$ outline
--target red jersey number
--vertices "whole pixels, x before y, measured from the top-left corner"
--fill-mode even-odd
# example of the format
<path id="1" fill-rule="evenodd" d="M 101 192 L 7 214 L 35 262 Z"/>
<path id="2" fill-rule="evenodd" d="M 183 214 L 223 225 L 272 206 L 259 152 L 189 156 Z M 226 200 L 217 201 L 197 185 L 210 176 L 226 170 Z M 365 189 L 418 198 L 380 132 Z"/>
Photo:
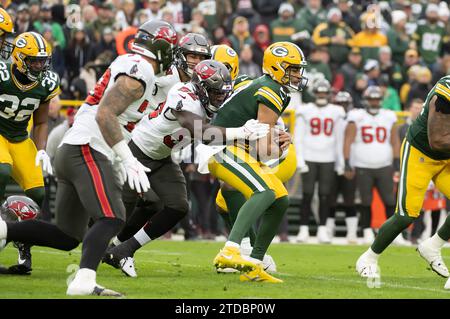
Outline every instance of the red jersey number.
<path id="1" fill-rule="evenodd" d="M 93 90 L 91 91 L 86 99 L 86 103 L 92 105 L 98 105 L 108 85 L 111 78 L 111 70 L 108 68 L 103 75 L 96 84 Z"/>
<path id="2" fill-rule="evenodd" d="M 322 132 L 327 136 L 331 136 L 333 131 L 334 124 L 333 119 L 329 118 L 322 119 L 315 117 L 317 118 L 313 118 L 310 120 L 311 134 L 314 135 L 318 135 L 322 133 Z"/>
<path id="3" fill-rule="evenodd" d="M 363 126 L 361 129 L 362 139 L 364 143 L 371 143 L 375 141 L 375 140 L 379 143 L 383 143 L 386 141 L 387 135 L 387 131 L 385 127 L 378 127 L 374 128 L 373 126 Z"/>

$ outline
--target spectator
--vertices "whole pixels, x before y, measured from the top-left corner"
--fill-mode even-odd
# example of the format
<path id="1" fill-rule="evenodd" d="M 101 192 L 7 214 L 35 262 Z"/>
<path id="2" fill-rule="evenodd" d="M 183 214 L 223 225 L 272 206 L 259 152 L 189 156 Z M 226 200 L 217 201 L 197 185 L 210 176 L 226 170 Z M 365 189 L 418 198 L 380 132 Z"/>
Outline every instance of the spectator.
<path id="1" fill-rule="evenodd" d="M 165 7 L 168 11 L 172 12 L 173 18 L 173 23 L 174 25 L 179 24 L 186 24 L 190 22 L 191 20 L 191 13 L 192 9 L 189 4 L 185 1 L 179 0 L 169 0 L 168 2 L 167 0 Z"/>
<path id="2" fill-rule="evenodd" d="M 380 32 L 380 25 L 377 14 L 373 12 L 365 12 L 361 18 L 363 25 L 363 30 L 355 35 L 351 42 L 351 45 L 361 48 L 362 55 L 364 60 L 371 59 L 378 59 L 379 48 L 388 44 L 387 38 L 384 34 Z"/>
<path id="3" fill-rule="evenodd" d="M 227 37 L 225 32 L 225 28 L 221 26 L 218 27 L 213 30 L 212 40 L 213 44 L 220 45 L 218 44 L 223 44 L 227 45 L 231 47 L 232 46 L 231 42 Z"/>
<path id="4" fill-rule="evenodd" d="M 400 98 L 396 90 L 391 86 L 388 77 L 385 75 L 381 75 L 379 81 L 378 81 L 383 97 L 381 104 L 382 105 L 382 109 L 387 109 L 395 111 L 401 111 L 402 109 L 401 105 Z"/>
<path id="5" fill-rule="evenodd" d="M 292 41 L 291 36 L 300 31 L 300 25 L 297 20 L 294 19 L 294 10 L 293 6 L 289 3 L 283 3 L 280 7 L 278 11 L 278 18 L 270 23 L 271 37 L 273 42 L 286 41 Z"/>
<path id="6" fill-rule="evenodd" d="M 110 51 L 113 58 L 117 57 L 116 45 L 114 36 L 113 31 L 111 28 L 105 28 L 102 35 L 100 42 L 95 45 L 93 51 L 93 56 L 96 57 L 106 51 Z"/>
<path id="7" fill-rule="evenodd" d="M 50 133 L 49 129 L 49 134 L 47 142 L 46 151 L 52 162 L 53 163 L 54 158 L 59 144 L 60 144 L 65 133 L 73 124 L 75 115 L 78 110 L 72 107 L 67 108 L 67 118 L 63 117 L 64 116 L 58 115 L 61 117 L 61 121 L 54 127 Z M 56 98 L 52 99 L 53 100 Z M 58 111 L 59 113 L 59 108 Z"/>
<path id="8" fill-rule="evenodd" d="M 260 67 L 262 67 L 263 58 L 264 52 L 266 49 L 271 43 L 270 38 L 269 29 L 266 25 L 262 24 L 256 27 L 254 32 L 253 35 L 253 42 L 251 45 L 251 49 L 253 53 L 253 61 Z"/>
<path id="9" fill-rule="evenodd" d="M 390 29 L 387 33 L 389 47 L 391 48 L 394 62 L 402 65 L 404 60 L 404 56 L 409 46 L 410 38 L 406 31 L 407 15 L 402 11 L 397 10 L 392 12 L 392 25 Z"/>
<path id="10" fill-rule="evenodd" d="M 244 74 L 249 76 L 251 78 L 256 78 L 262 75 L 261 67 L 252 61 L 253 56 L 252 55 L 252 51 L 250 45 L 246 44 L 243 48 L 240 55 L 239 64 L 240 74 Z"/>
<path id="11" fill-rule="evenodd" d="M 191 25 L 191 32 L 195 33 L 199 33 L 204 35 L 208 38 L 208 34 L 207 30 L 209 30 L 209 28 L 205 19 L 202 12 L 198 9 L 193 9 L 192 12 L 192 19 L 189 24 Z"/>
<path id="12" fill-rule="evenodd" d="M 81 23 L 73 29 L 72 34 L 72 38 L 65 52 L 67 70 L 68 74 L 68 78 L 69 82 L 80 74 L 80 69 L 88 62 L 93 60 L 93 47 Z"/>
<path id="13" fill-rule="evenodd" d="M 431 71 L 426 67 L 420 67 L 416 76 L 416 82 L 412 84 L 407 99 L 406 104 L 409 105 L 413 99 L 419 98 L 425 100 L 429 92 L 433 86 L 431 83 L 432 77 Z"/>
<path id="14" fill-rule="evenodd" d="M 270 24 L 280 15 L 280 12 L 279 8 L 281 8 L 283 0 L 252 0 L 253 6 L 253 7 L 259 14 L 264 22 L 269 25 Z"/>
<path id="15" fill-rule="evenodd" d="M 229 38 L 231 42 L 233 50 L 234 49 L 239 55 L 241 50 L 245 44 L 250 44 L 253 42 L 251 37 L 250 34 L 248 20 L 244 17 L 240 16 L 235 19 L 233 23 L 233 31 Z"/>
<path id="16" fill-rule="evenodd" d="M 356 7 L 351 5 L 352 3 L 351 1 L 343 0 L 338 0 L 338 9 L 341 11 L 342 15 L 342 19 L 346 24 L 348 26 L 355 32 L 357 32 L 361 31 L 360 23 L 358 17 L 360 15 L 357 11 Z"/>
<path id="17" fill-rule="evenodd" d="M 160 7 L 161 9 L 161 1 L 159 0 L 149 0 L 148 3 L 148 7 L 145 9 L 149 18 L 149 20 L 156 19 L 161 19 L 161 16 L 162 18 Z"/>
<path id="18" fill-rule="evenodd" d="M 117 31 L 121 31 L 126 29 L 131 26 L 134 26 L 136 21 L 135 20 L 135 4 L 134 0 L 122 0 L 121 3 L 121 10 L 117 11 L 115 18 L 115 28 Z"/>
<path id="19" fill-rule="evenodd" d="M 436 69 L 434 70 L 432 83 L 436 83 L 440 78 L 450 74 L 450 53 L 446 53 L 440 61 Z"/>
<path id="20" fill-rule="evenodd" d="M 40 1 L 38 0 L 30 0 L 28 4 L 29 4 L 29 10 L 30 18 L 30 22 L 33 23 L 39 20 L 40 14 Z"/>
<path id="21" fill-rule="evenodd" d="M 60 49 L 65 49 L 66 45 L 66 41 L 64 33 L 61 24 L 53 21 L 52 16 L 51 6 L 43 2 L 40 9 L 40 19 L 34 22 L 33 26 L 36 31 L 42 34 L 44 31 L 44 23 L 51 24 L 52 33 L 56 43 L 62 48 Z"/>
<path id="22" fill-rule="evenodd" d="M 357 108 L 364 108 L 363 102 L 363 98 L 362 97 L 365 90 L 367 89 L 368 85 L 368 78 L 365 74 L 361 73 L 357 73 L 359 74 L 356 74 L 356 81 L 355 81 L 353 86 L 351 87 L 349 91 L 354 101 L 354 107 Z"/>
<path id="23" fill-rule="evenodd" d="M 61 107 L 59 95 L 50 100 L 48 114 L 48 133 L 50 134 L 51 131 L 65 120 L 65 117 L 60 114 Z"/>
<path id="24" fill-rule="evenodd" d="M 447 37 L 450 36 L 450 9 L 449 9 L 447 4 L 442 1 L 440 5 L 439 16 L 440 22 L 443 23 L 446 30 L 446 33 Z M 442 50 L 444 54 L 450 54 L 450 41 L 444 41 L 443 46 L 443 50 Z"/>
<path id="25" fill-rule="evenodd" d="M 148 11 L 144 9 L 142 9 L 137 12 L 134 22 L 134 25 L 137 26 L 141 25 L 147 21 L 151 19 L 150 18 L 148 14 Z"/>
<path id="26" fill-rule="evenodd" d="M 444 25 L 439 20 L 439 7 L 434 4 L 428 4 L 426 11 L 426 20 L 419 21 L 417 29 L 413 36 L 417 49 L 425 64 L 433 71 L 434 66 L 441 53 L 443 43 L 445 43 L 449 41 Z"/>
<path id="27" fill-rule="evenodd" d="M 326 21 L 326 11 L 322 8 L 322 4 L 321 0 L 307 0 L 307 4 L 304 8 L 299 11 L 297 15 L 297 19 L 301 24 L 301 29 L 307 31 L 311 35 L 316 27 L 321 23 Z"/>
<path id="28" fill-rule="evenodd" d="M 408 49 L 405 53 L 404 61 L 402 65 L 402 78 L 404 83 L 407 80 L 408 76 L 408 72 L 409 68 L 415 65 L 420 65 L 420 58 L 418 53 L 417 50 L 412 49 Z"/>
<path id="29" fill-rule="evenodd" d="M 392 60 L 392 53 L 391 48 L 387 46 L 384 46 L 380 48 L 379 57 L 381 75 L 386 75 L 389 81 L 389 85 L 393 87 L 398 90 L 400 88 L 402 81 L 402 74 L 400 66 L 398 64 L 394 64 Z"/>
<path id="30" fill-rule="evenodd" d="M 344 87 L 345 91 L 351 91 L 356 81 L 356 75 L 363 71 L 363 67 L 361 51 L 359 47 L 355 47 L 351 49 L 351 50 L 348 56 L 348 62 L 344 64 L 341 68 L 339 72 L 343 76 L 344 80 Z"/>
<path id="31" fill-rule="evenodd" d="M 17 17 L 15 21 L 14 31 L 20 34 L 25 32 L 29 32 L 35 30 L 33 29 L 33 25 L 31 22 L 31 18 L 29 12 L 29 7 L 26 3 L 22 3 L 24 4 L 19 5 L 17 12 Z"/>
<path id="32" fill-rule="evenodd" d="M 50 25 L 46 24 L 43 27 L 43 32 L 42 34 L 45 40 L 51 45 L 52 51 L 52 56 L 51 60 L 52 66 L 52 70 L 56 72 L 59 76 L 60 78 L 64 78 L 66 68 L 64 54 L 62 49 L 57 42 L 54 41 L 52 29 Z"/>
<path id="33" fill-rule="evenodd" d="M 94 23 L 94 21 L 98 19 L 97 13 L 94 6 L 90 5 L 85 5 L 87 6 L 84 6 L 81 12 L 82 16 L 82 22 L 87 26 L 88 26 Z"/>
<path id="34" fill-rule="evenodd" d="M 106 2 L 102 2 L 98 8 L 98 15 L 96 20 L 87 26 L 87 29 L 92 30 L 95 38 L 96 42 L 100 41 L 102 33 L 106 27 L 113 28 L 114 24 L 114 15 L 113 8 L 112 4 Z"/>
<path id="35" fill-rule="evenodd" d="M 367 60 L 364 66 L 364 71 L 367 76 L 368 80 L 368 86 L 377 86 L 379 85 L 380 69 L 379 62 L 376 60 L 368 59 L 370 60 Z"/>
<path id="36" fill-rule="evenodd" d="M 325 45 L 330 53 L 330 58 L 333 69 L 345 62 L 347 59 L 348 54 L 350 50 L 348 44 L 349 40 L 353 38 L 354 33 L 342 20 L 342 14 L 340 10 L 336 8 L 329 9 L 327 16 L 328 22 L 321 23 L 314 29 L 313 38 L 314 45 Z"/>

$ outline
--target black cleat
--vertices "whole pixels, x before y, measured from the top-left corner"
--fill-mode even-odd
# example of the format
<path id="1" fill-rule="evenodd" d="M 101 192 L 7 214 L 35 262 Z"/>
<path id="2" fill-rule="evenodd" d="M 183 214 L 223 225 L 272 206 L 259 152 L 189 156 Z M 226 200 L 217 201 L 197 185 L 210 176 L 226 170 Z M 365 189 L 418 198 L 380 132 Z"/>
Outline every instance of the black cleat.
<path id="1" fill-rule="evenodd" d="M 19 274 L 26 273 L 28 273 L 32 271 L 32 261 L 31 250 L 31 246 L 17 242 L 14 242 L 14 246 L 18 249 L 18 258 L 17 267 L 14 268 L 17 269 L 17 270 Z"/>

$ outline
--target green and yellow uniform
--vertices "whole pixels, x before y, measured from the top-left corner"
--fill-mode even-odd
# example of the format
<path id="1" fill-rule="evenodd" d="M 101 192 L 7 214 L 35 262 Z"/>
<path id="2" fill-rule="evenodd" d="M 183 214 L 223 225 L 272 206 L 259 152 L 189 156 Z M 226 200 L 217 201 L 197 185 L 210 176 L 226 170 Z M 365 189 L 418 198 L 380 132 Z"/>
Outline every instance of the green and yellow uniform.
<path id="1" fill-rule="evenodd" d="M 418 26 L 415 32 L 412 37 L 417 43 L 417 45 L 420 55 L 426 64 L 433 64 L 440 55 L 443 43 L 449 41 L 449 37 L 446 33 L 445 25 L 443 23 L 439 22 L 435 24 L 429 24 L 426 20 L 422 20 L 418 22 Z"/>
<path id="2" fill-rule="evenodd" d="M 436 186 L 446 197 L 450 197 L 450 153 L 433 150 L 430 146 L 428 140 L 428 124 L 429 104 L 432 98 L 437 95 L 450 103 L 450 76 L 445 76 L 439 80 L 429 93 L 427 97 L 420 115 L 409 128 L 406 138 L 403 143 L 401 151 L 401 173 L 396 212 L 402 215 L 406 215 L 412 217 L 418 217 L 420 213 L 426 191 L 430 182 L 433 181 Z"/>
<path id="3" fill-rule="evenodd" d="M 35 166 L 35 159 L 37 151 L 33 142 L 29 137 L 27 127 L 34 112 L 38 109 L 41 104 L 46 103 L 52 98 L 59 94 L 60 91 L 58 75 L 48 70 L 41 79 L 28 85 L 23 85 L 17 81 L 13 74 L 11 63 L 0 62 L 0 163 L 12 165 L 12 176 L 21 187 L 25 190 L 36 187 L 43 186 L 43 178 L 40 166 Z"/>
<path id="4" fill-rule="evenodd" d="M 241 145 L 234 145 L 226 147 L 223 151 L 216 154 L 209 165 L 209 170 L 213 175 L 239 191 L 248 199 L 255 192 L 259 192 L 270 189 L 275 192 L 275 197 L 279 198 L 287 195 L 287 191 L 279 178 L 275 176 L 271 168 L 267 166 L 250 155 L 248 149 Z M 227 127 L 236 127 L 243 126 L 249 119 L 257 119 L 259 105 L 264 104 L 280 116 L 288 104 L 290 99 L 287 90 L 282 86 L 273 80 L 268 75 L 264 75 L 254 80 L 247 79 L 235 82 L 235 90 L 233 94 L 219 110 L 213 124 L 218 126 Z"/>

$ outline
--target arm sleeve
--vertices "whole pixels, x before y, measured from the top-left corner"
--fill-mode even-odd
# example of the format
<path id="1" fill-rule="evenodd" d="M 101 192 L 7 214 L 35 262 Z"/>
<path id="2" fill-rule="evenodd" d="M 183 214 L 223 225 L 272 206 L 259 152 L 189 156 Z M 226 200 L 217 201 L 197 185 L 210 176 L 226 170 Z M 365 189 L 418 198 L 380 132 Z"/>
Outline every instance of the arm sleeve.
<path id="1" fill-rule="evenodd" d="M 262 86 L 264 87 L 259 88 L 254 95 L 257 101 L 265 105 L 274 111 L 277 115 L 281 115 L 284 109 L 284 102 L 282 98 L 281 99 L 280 94 L 275 91 L 267 86 Z"/>

